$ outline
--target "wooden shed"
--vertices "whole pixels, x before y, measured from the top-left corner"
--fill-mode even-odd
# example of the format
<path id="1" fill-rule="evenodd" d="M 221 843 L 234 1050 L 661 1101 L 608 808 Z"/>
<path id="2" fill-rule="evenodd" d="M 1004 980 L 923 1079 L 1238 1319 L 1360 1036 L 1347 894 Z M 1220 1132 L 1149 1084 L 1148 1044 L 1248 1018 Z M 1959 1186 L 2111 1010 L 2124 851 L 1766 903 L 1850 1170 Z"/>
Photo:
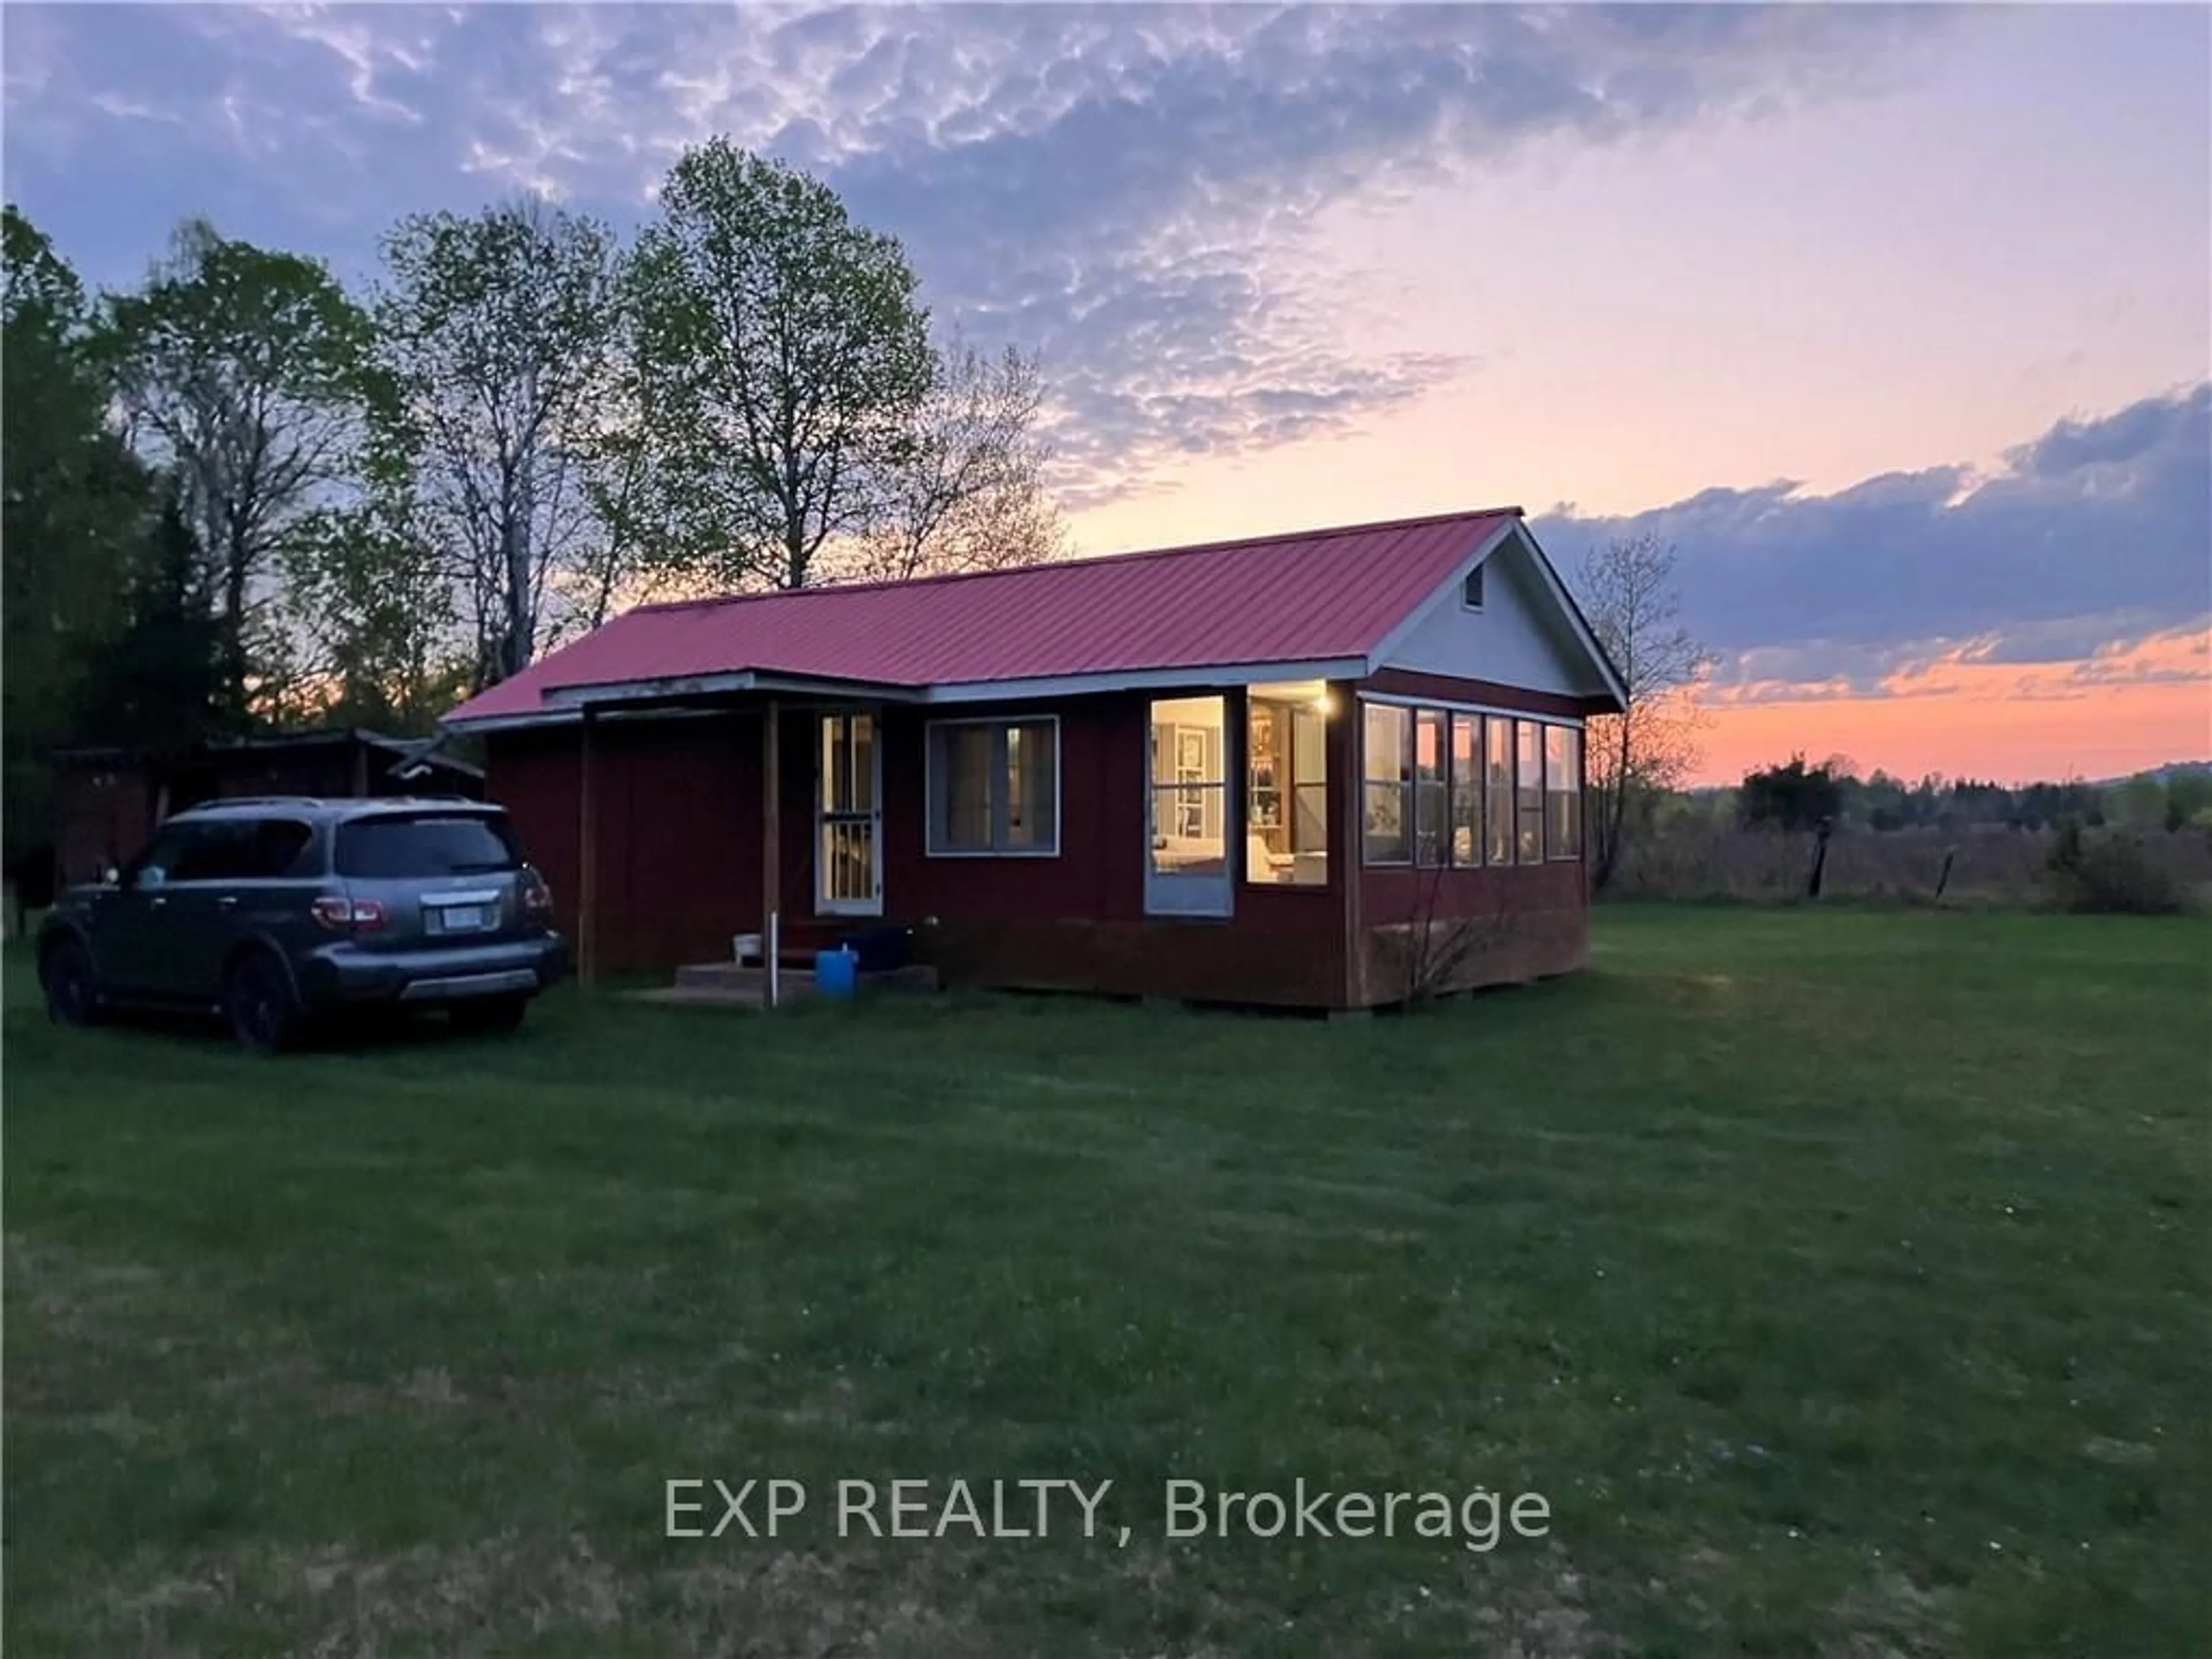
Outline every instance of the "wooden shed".
<path id="1" fill-rule="evenodd" d="M 441 793 L 478 797 L 483 789 L 482 769 L 441 750 L 432 739 L 398 738 L 355 726 L 208 742 L 171 752 L 91 745 L 64 750 L 57 756 L 55 861 L 59 885 L 95 879 L 106 866 L 119 863 L 143 846 L 160 822 L 172 813 L 209 799 L 259 795 L 342 797 Z"/>

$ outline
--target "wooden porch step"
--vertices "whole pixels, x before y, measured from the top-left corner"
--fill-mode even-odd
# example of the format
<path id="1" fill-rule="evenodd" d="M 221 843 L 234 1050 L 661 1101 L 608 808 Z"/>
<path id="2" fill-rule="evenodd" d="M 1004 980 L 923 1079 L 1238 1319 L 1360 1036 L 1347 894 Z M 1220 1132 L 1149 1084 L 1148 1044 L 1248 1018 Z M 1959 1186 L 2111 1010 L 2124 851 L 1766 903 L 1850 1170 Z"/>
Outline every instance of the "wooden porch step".
<path id="1" fill-rule="evenodd" d="M 676 971 L 674 988 L 680 991 L 715 992 L 760 1000 L 764 994 L 764 970 L 758 965 L 742 965 L 733 962 L 713 962 L 682 966 Z M 860 974 L 858 987 L 863 993 L 879 988 L 934 991 L 939 982 L 934 967 L 911 963 L 899 969 Z M 787 1000 L 815 994 L 811 956 L 806 968 L 783 967 L 780 974 L 779 994 Z"/>
<path id="2" fill-rule="evenodd" d="M 794 969 L 811 970 L 817 952 L 836 949 L 841 940 L 865 926 L 848 920 L 810 919 L 787 921 L 781 928 L 777 956 L 787 973 Z"/>

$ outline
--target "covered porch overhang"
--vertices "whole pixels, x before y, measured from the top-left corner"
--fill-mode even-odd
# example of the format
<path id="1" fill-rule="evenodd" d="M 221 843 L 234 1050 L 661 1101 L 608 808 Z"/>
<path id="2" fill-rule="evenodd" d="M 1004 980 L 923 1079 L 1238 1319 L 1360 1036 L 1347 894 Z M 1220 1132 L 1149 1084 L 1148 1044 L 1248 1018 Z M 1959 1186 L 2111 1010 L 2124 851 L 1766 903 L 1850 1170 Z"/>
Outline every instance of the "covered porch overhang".
<path id="1" fill-rule="evenodd" d="M 454 735 L 570 729 L 577 734 L 577 867 L 573 949 L 577 984 L 589 993 L 600 980 L 599 819 L 603 787 L 599 730 L 640 723 L 757 715 L 760 744 L 761 904 L 764 939 L 762 995 L 771 1006 L 780 1000 L 778 934 L 786 907 L 783 858 L 784 726 L 787 712 L 810 708 L 824 712 L 921 701 L 915 687 L 746 671 L 547 690 L 536 710 L 446 723 Z"/>

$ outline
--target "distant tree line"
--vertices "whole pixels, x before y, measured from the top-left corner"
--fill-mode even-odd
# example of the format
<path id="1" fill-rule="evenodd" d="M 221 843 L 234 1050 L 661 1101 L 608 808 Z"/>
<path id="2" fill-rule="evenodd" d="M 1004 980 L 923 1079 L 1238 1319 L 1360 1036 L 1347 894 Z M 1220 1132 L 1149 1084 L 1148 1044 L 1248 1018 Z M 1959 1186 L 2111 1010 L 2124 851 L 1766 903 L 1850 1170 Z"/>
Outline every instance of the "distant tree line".
<path id="1" fill-rule="evenodd" d="M 1877 769 L 1862 780 L 1840 757 L 1810 764 L 1801 753 L 1785 763 L 1747 772 L 1738 789 L 1707 798 L 1705 810 L 1725 814 L 1746 827 L 1768 826 L 1798 831 L 1849 825 L 1878 832 L 1922 828 L 1955 830 L 1997 827 L 2035 830 L 2072 825 L 2093 829 L 2111 825 L 2141 830 L 2212 828 L 2212 767 L 2177 767 L 2100 785 L 2080 781 L 2036 782 L 2016 787 L 1973 780 L 1949 780 L 1930 774 L 1911 785 Z M 1700 808 L 1686 801 L 1679 811 L 1694 813 Z"/>
<path id="2" fill-rule="evenodd" d="M 328 720 L 425 732 L 456 699 L 495 683 L 624 605 L 649 597 L 1013 565 L 1055 556 L 1065 532 L 1047 491 L 1039 363 L 1017 350 L 987 355 L 934 323 L 899 241 L 854 222 L 833 190 L 805 174 L 715 139 L 680 157 L 635 237 L 534 198 L 402 219 L 384 235 L 374 279 L 353 293 L 319 260 L 227 238 L 203 220 L 185 222 L 137 288 L 94 295 L 30 221 L 7 207 L 0 473 L 4 477 L 6 838 L 9 860 L 46 835 L 52 750 L 87 741 L 153 747 Z"/>

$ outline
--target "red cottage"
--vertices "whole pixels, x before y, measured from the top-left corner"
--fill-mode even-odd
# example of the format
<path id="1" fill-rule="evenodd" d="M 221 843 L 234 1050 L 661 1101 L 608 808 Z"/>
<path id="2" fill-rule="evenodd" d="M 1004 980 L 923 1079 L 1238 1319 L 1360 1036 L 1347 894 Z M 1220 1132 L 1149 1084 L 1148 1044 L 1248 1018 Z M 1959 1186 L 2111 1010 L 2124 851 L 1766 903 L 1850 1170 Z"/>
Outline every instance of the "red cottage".
<path id="1" fill-rule="evenodd" d="M 506 805 L 562 902 L 582 975 L 730 957 L 732 936 L 777 923 L 787 950 L 814 950 L 864 927 L 911 927 L 914 953 L 949 981 L 1323 1008 L 1369 1007 L 1427 992 L 1571 971 L 1588 957 L 1582 797 L 1584 717 L 1621 708 L 1621 682 L 1515 508 L 1459 514 L 975 574 L 647 606 L 634 610 L 462 706 L 447 724 L 487 741 L 487 793 Z"/>

